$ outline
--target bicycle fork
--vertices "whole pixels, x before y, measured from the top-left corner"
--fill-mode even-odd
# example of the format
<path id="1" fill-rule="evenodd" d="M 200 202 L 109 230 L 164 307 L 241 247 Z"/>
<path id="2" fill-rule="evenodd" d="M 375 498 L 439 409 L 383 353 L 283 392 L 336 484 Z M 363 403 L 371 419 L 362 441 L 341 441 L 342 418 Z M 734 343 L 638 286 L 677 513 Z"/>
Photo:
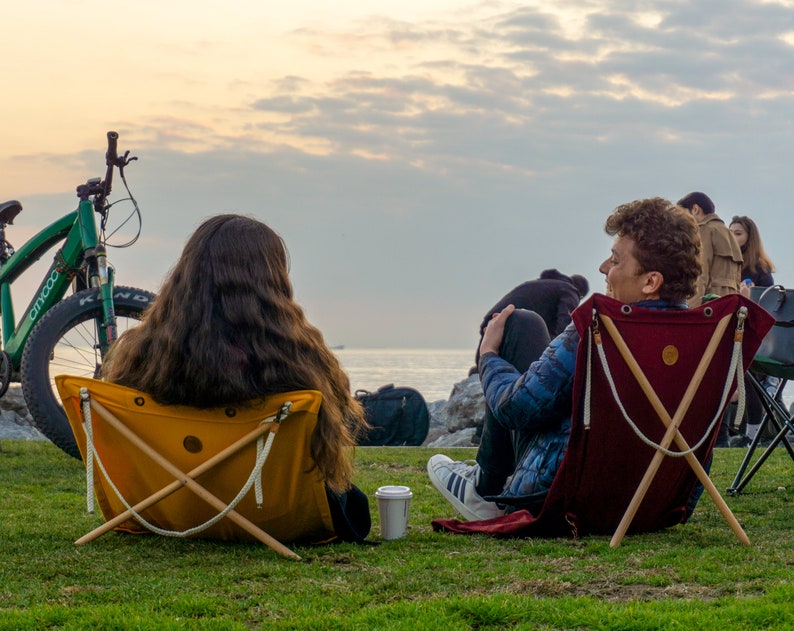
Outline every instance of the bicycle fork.
<path id="1" fill-rule="evenodd" d="M 91 288 L 98 288 L 102 307 L 102 322 L 97 322 L 97 350 L 102 358 L 118 337 L 114 301 L 114 276 L 112 266 L 108 264 L 106 249 L 104 245 L 100 243 L 95 248 L 86 251 L 86 259 L 89 271 L 89 283 Z M 101 362 L 97 362 L 97 371 L 101 365 Z"/>
<path id="2" fill-rule="evenodd" d="M 112 269 L 108 264 L 106 250 L 103 244 L 96 247 L 96 256 L 98 275 L 98 283 L 102 300 L 104 321 L 103 328 L 107 339 L 105 341 L 108 346 L 116 340 L 117 336 L 117 329 L 113 293 L 114 287 Z"/>

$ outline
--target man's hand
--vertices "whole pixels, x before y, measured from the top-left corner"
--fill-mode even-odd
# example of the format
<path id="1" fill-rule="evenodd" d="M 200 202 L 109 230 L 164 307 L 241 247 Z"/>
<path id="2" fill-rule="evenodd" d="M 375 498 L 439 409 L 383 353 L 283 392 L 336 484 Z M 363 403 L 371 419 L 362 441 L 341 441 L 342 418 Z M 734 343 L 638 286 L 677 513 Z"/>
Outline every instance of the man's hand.
<path id="1" fill-rule="evenodd" d="M 504 333 L 504 328 L 509 317 L 515 310 L 515 306 L 510 304 L 500 312 L 493 315 L 485 330 L 480 346 L 480 355 L 489 352 L 499 353 L 500 348 Z"/>

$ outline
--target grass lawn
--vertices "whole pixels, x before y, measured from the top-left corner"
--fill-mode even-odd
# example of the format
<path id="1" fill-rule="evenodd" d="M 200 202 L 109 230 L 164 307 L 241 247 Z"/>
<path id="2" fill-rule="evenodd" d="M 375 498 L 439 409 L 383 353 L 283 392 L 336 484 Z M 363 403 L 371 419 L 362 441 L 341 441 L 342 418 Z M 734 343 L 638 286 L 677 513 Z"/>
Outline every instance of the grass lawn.
<path id="1" fill-rule="evenodd" d="M 357 483 L 371 498 L 373 545 L 344 544 L 294 548 L 305 560 L 287 561 L 261 545 L 234 544 L 110 533 L 85 546 L 75 547 L 72 542 L 101 523 L 101 517 L 86 515 L 83 465 L 44 441 L 3 441 L 0 456 L 0 629 L 404 629 L 415 631 L 426 629 L 794 629 L 794 462 L 779 448 L 740 496 L 725 498 L 752 540 L 752 547 L 742 547 L 705 494 L 691 522 L 660 533 L 627 537 L 618 549 L 610 549 L 608 537 L 590 537 L 578 540 L 504 540 L 433 533 L 430 524 L 432 518 L 455 516 L 427 479 L 424 464 L 435 451 L 421 448 L 359 448 Z M 414 490 L 407 538 L 380 543 L 374 491 L 383 484 L 407 484 Z M 711 475 L 720 490 L 729 486 L 745 450 L 716 450 Z M 449 449 L 444 452 L 458 459 L 473 458 L 474 449 Z"/>

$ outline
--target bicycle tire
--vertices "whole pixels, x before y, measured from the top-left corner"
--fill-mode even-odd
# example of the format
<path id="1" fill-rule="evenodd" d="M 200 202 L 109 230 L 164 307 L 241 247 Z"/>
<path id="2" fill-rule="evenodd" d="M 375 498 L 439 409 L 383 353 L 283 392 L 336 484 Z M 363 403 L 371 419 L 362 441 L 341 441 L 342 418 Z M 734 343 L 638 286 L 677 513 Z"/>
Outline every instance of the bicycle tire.
<path id="1" fill-rule="evenodd" d="M 22 359 L 21 378 L 23 394 L 35 426 L 60 449 L 77 459 L 81 458 L 74 436 L 54 385 L 54 376 L 58 374 L 71 374 L 94 377 L 99 374 L 102 358 L 96 346 L 96 321 L 102 318 L 102 305 L 97 288 L 81 291 L 69 296 L 48 310 L 34 328 L 25 346 Z M 119 286 L 114 289 L 114 302 L 119 334 L 139 320 L 143 312 L 151 303 L 155 296 L 152 292 L 132 287 Z"/>

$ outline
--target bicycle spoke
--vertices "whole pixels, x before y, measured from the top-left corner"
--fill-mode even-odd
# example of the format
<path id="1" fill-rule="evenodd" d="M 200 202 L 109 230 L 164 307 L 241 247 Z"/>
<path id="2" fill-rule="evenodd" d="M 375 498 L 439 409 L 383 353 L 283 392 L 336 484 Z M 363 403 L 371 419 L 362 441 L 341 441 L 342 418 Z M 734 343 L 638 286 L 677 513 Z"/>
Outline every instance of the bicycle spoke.
<path id="1" fill-rule="evenodd" d="M 59 374 L 71 374 L 94 377 L 98 375 L 102 362 L 102 355 L 99 350 L 98 331 L 95 321 L 86 321 L 74 327 L 58 341 L 49 362 L 49 370 L 50 380 L 54 385 L 54 377 Z M 137 323 L 137 320 L 124 317 L 118 317 L 118 329 L 120 333 Z"/>

